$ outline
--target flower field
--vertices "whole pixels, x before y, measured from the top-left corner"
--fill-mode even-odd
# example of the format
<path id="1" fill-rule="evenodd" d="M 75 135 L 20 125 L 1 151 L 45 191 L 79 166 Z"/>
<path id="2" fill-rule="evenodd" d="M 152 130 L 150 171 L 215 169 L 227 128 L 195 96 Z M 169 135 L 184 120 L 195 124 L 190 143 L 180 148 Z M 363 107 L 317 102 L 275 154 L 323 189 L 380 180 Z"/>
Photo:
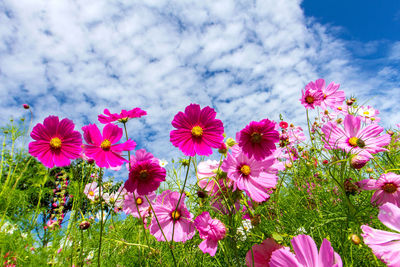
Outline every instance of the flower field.
<path id="1" fill-rule="evenodd" d="M 151 151 L 139 148 L 134 140 L 139 133 L 129 133 L 126 126 L 133 120 L 140 120 L 148 114 L 140 108 L 111 113 L 107 108 L 97 121 L 78 129 L 71 119 L 50 115 L 37 125 L 31 125 L 34 113 L 27 103 L 23 105 L 27 112 L 26 118 L 11 120 L 9 125 L 2 127 L 2 147 L 0 169 L 0 250 L 4 266 L 272 266 L 400 266 L 400 125 L 387 130 L 380 126 L 379 111 L 374 107 L 362 105 L 353 97 L 347 97 L 337 84 L 318 79 L 307 84 L 299 94 L 299 100 L 305 109 L 304 126 L 293 125 L 289 119 L 278 116 L 250 122 L 241 129 L 236 129 L 236 136 L 225 136 L 224 125 L 213 108 L 192 103 L 174 116 L 171 120 L 170 142 L 182 154 L 181 158 L 165 161 Z M 121 180 L 114 178 L 125 169 L 130 173 Z"/>

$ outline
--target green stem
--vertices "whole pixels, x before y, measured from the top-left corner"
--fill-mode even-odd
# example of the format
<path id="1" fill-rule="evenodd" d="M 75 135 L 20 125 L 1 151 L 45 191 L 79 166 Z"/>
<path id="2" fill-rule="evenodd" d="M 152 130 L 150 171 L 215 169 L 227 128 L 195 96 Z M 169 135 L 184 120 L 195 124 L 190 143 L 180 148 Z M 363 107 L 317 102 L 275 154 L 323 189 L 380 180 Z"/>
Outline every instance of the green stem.
<path id="1" fill-rule="evenodd" d="M 101 211 L 100 224 L 100 234 L 98 250 L 98 266 L 100 267 L 101 265 L 101 249 L 102 243 L 103 225 L 103 209 L 102 190 L 102 169 L 100 169 L 99 178 L 98 176 L 99 191 L 99 195 Z"/>

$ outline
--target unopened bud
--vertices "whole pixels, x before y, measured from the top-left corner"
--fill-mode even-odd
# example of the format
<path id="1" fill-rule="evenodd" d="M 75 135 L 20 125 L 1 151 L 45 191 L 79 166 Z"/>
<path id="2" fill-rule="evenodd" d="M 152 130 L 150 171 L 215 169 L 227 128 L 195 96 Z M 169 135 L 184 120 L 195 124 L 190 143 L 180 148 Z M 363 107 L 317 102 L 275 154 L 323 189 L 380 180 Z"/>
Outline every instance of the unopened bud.
<path id="1" fill-rule="evenodd" d="M 352 234 L 350 238 L 353 243 L 353 244 L 358 245 L 361 243 L 361 240 L 359 236 L 355 234 Z"/>
<path id="2" fill-rule="evenodd" d="M 90 222 L 86 221 L 84 221 L 79 224 L 79 228 L 82 230 L 85 230 L 89 228 L 90 226 Z"/>
<path id="3" fill-rule="evenodd" d="M 387 133 L 391 136 L 395 133 L 391 130 L 388 130 Z"/>
<path id="4" fill-rule="evenodd" d="M 231 147 L 235 145 L 236 144 L 237 144 L 235 140 L 232 138 L 228 138 L 226 141 L 226 145 L 229 147 Z"/>
<path id="5" fill-rule="evenodd" d="M 349 100 L 346 101 L 346 104 L 349 106 L 353 105 L 354 101 L 353 101 L 349 99 Z"/>
<path id="6" fill-rule="evenodd" d="M 197 194 L 198 197 L 200 198 L 204 198 L 208 195 L 203 191 L 198 191 Z"/>
<path id="7" fill-rule="evenodd" d="M 371 168 L 367 168 L 366 171 L 368 173 L 372 173 L 373 171 L 373 169 Z"/>
<path id="8" fill-rule="evenodd" d="M 23 108 L 25 109 L 29 109 L 31 107 L 27 104 L 23 104 Z"/>

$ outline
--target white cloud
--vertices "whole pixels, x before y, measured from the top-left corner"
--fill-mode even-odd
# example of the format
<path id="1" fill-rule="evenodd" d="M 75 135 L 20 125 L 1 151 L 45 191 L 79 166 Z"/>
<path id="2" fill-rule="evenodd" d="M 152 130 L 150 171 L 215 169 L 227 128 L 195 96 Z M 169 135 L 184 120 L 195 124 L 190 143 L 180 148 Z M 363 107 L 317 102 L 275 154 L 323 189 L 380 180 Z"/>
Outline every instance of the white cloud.
<path id="1" fill-rule="evenodd" d="M 12 116 L 22 116 L 21 103 L 29 103 L 33 107 L 36 123 L 51 114 L 72 118 L 79 128 L 89 121 L 93 123 L 105 107 L 114 112 L 139 106 L 148 112 L 148 116 L 129 123 L 131 137 L 158 157 L 168 159 L 181 153 L 169 143 L 169 133 L 173 116 L 192 102 L 214 107 L 225 124 L 226 132 L 231 136 L 252 120 L 259 120 L 266 117 L 277 121 L 281 112 L 289 122 L 304 123 L 304 110 L 299 101 L 301 90 L 309 81 L 321 78 L 339 83 L 349 96 L 352 92 L 365 100 L 376 94 L 370 103 L 383 111 L 384 123 L 393 124 L 400 121 L 399 109 L 395 99 L 399 99 L 399 72 L 389 64 L 382 64 L 373 70 L 364 70 L 351 55 L 344 40 L 337 39 L 327 28 L 304 16 L 299 0 L 265 1 L 135 1 L 50 1 L 9 0 L 0 5 L 0 51 L 0 89 L 2 122 Z M 395 44 L 390 60 L 398 59 Z M 375 46 L 365 46 L 372 51 Z"/>

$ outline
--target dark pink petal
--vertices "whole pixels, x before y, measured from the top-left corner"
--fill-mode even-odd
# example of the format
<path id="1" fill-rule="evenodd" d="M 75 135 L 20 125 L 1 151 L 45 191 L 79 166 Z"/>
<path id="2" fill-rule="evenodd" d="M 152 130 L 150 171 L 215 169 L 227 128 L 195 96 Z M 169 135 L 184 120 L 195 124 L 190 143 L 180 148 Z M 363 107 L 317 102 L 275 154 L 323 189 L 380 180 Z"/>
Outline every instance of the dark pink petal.
<path id="1" fill-rule="evenodd" d="M 89 125 L 82 127 L 82 129 L 84 133 L 84 137 L 85 141 L 89 144 L 95 145 L 100 147 L 101 143 L 103 140 L 102 136 L 99 129 L 98 129 L 97 125 L 93 124 L 89 124 Z"/>
<path id="2" fill-rule="evenodd" d="M 106 124 L 103 129 L 103 140 L 106 139 L 110 141 L 112 145 L 113 144 L 114 144 L 120 140 L 123 134 L 123 132 L 122 128 L 121 128 L 116 125 L 109 123 L 110 124 Z"/>
<path id="3" fill-rule="evenodd" d="M 304 265 L 300 264 L 297 260 L 294 254 L 290 252 L 290 249 L 286 247 L 279 249 L 272 252 L 272 255 L 268 265 L 271 267 L 289 267 L 287 266 L 294 267 L 304 267 Z"/>
<path id="4" fill-rule="evenodd" d="M 209 239 L 205 239 L 207 240 L 203 240 L 199 245 L 200 250 L 204 253 L 209 253 L 211 257 L 215 256 L 217 249 L 218 245 L 218 241 L 213 240 Z"/>
<path id="5" fill-rule="evenodd" d="M 56 116 L 48 116 L 48 117 L 44 119 L 43 125 L 46 129 L 49 136 L 52 137 L 56 136 L 57 132 L 57 130 L 59 122 L 59 118 Z"/>

